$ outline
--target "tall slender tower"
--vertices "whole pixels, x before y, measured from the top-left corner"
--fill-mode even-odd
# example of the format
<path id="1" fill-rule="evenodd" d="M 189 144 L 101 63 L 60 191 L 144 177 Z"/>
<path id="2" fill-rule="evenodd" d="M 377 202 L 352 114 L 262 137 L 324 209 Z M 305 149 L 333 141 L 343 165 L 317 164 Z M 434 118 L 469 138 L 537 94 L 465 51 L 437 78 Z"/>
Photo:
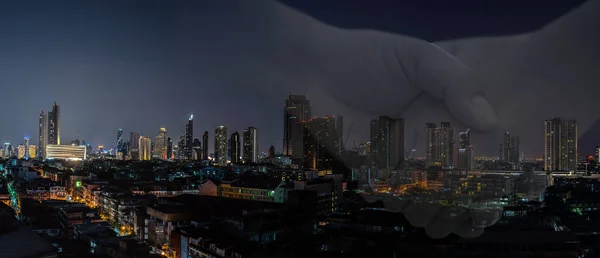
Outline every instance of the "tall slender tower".
<path id="1" fill-rule="evenodd" d="M 304 149 L 303 145 L 304 139 L 304 127 L 303 122 L 311 119 L 311 110 L 310 101 L 303 95 L 289 95 L 285 102 L 284 111 L 284 127 L 283 150 L 283 155 L 290 156 L 295 164 L 302 164 L 304 156 Z"/>
<path id="2" fill-rule="evenodd" d="M 139 142 L 140 135 L 136 132 L 131 132 L 130 137 L 130 145 L 131 143 L 130 150 L 130 154 L 132 159 L 135 160 L 140 160 L 140 154 L 139 156 L 140 146 L 139 147 L 140 140 Z"/>
<path id="3" fill-rule="evenodd" d="M 151 148 L 152 142 L 150 137 L 142 136 L 139 138 L 140 154 L 140 160 L 151 160 Z"/>
<path id="4" fill-rule="evenodd" d="M 208 147 L 209 135 L 208 131 L 206 131 L 203 133 L 202 142 L 202 160 L 207 160 L 209 155 L 208 152 Z"/>
<path id="5" fill-rule="evenodd" d="M 450 122 L 442 122 L 440 127 L 436 127 L 436 125 L 431 123 L 426 124 L 427 137 L 426 158 L 427 165 L 436 165 L 448 168 L 454 168 L 454 130 L 452 127 Z"/>
<path id="6" fill-rule="evenodd" d="M 545 137 L 544 160 L 544 167 L 546 171 L 572 171 L 577 169 L 578 149 L 577 143 L 578 141 L 578 135 L 577 124 L 575 120 L 563 120 L 559 118 L 553 118 L 553 119 L 545 121 Z"/>
<path id="7" fill-rule="evenodd" d="M 227 128 L 224 126 L 219 126 L 219 127 L 215 129 L 215 160 L 216 164 L 222 166 L 226 165 L 227 161 Z"/>
<path id="8" fill-rule="evenodd" d="M 257 128 L 253 127 L 250 127 L 243 130 L 243 161 L 246 163 L 258 163 L 259 145 L 259 133 Z"/>
<path id="9" fill-rule="evenodd" d="M 231 162 L 234 164 L 238 164 L 240 161 L 241 149 L 240 144 L 241 146 L 240 136 L 238 132 L 237 131 L 233 133 L 232 132 L 230 139 L 230 152 Z"/>
<path id="10" fill-rule="evenodd" d="M 56 145 L 60 145 L 60 106 L 55 103 L 57 102 L 54 102 L 52 109 L 53 110 L 48 113 L 48 144 Z"/>
<path id="11" fill-rule="evenodd" d="M 186 126 L 185 144 L 184 151 L 185 159 L 189 160 L 193 159 L 193 113 L 190 117 Z"/>
<path id="12" fill-rule="evenodd" d="M 167 156 L 166 154 L 167 159 L 172 159 L 173 157 L 172 152 L 173 154 L 173 144 L 172 139 L 173 138 L 169 137 L 167 139 Z"/>
<path id="13" fill-rule="evenodd" d="M 39 127 L 38 148 L 38 156 L 42 158 L 45 158 L 45 149 L 48 142 L 48 129 L 47 114 L 46 114 L 42 111 L 39 118 Z"/>
<path id="14" fill-rule="evenodd" d="M 375 119 L 371 121 L 371 137 L 372 144 L 375 143 L 375 149 L 371 148 L 372 152 L 371 158 L 373 159 L 373 165 L 379 168 L 394 169 L 404 161 L 404 120 L 401 118 L 393 118 L 386 116 L 380 116 L 379 119 Z"/>
<path id="15" fill-rule="evenodd" d="M 116 153 L 123 152 L 123 129 L 119 128 L 117 131 L 117 136 L 116 149 Z M 123 153 L 123 156 L 125 156 L 125 153 Z"/>
<path id="16" fill-rule="evenodd" d="M 159 132 L 158 133 L 155 138 L 154 147 L 154 152 L 153 157 L 155 157 L 164 160 L 168 159 L 167 154 L 167 133 L 166 128 L 160 128 Z"/>

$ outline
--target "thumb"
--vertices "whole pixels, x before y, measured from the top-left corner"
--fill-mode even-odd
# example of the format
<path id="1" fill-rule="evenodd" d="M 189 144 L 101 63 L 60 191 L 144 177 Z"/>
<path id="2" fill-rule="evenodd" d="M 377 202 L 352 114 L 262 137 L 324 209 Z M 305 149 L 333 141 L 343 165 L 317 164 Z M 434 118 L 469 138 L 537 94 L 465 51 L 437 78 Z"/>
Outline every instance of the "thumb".
<path id="1" fill-rule="evenodd" d="M 483 93 L 482 87 L 486 86 L 479 81 L 470 68 L 465 65 L 458 59 L 436 45 L 429 43 L 423 42 L 420 44 L 411 44 L 408 51 L 400 51 L 396 57 L 405 69 L 406 75 L 411 83 L 422 90 L 443 101 L 453 116 L 465 125 L 472 128 L 484 131 L 490 130 L 497 125 L 497 117 L 494 110 Z"/>

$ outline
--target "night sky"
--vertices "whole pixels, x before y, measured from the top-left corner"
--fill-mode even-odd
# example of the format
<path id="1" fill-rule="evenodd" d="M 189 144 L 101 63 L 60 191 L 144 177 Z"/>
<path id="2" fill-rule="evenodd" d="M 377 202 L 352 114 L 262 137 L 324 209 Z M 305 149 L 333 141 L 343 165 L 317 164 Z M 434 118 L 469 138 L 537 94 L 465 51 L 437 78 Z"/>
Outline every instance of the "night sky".
<path id="1" fill-rule="evenodd" d="M 160 127 L 166 127 L 175 142 L 184 131 L 188 116 L 193 113 L 195 118 L 195 136 L 199 138 L 206 129 L 211 134 L 209 150 L 213 148 L 214 127 L 227 125 L 229 134 L 248 126 L 258 127 L 260 131 L 260 149 L 265 152 L 272 143 L 279 152 L 281 147 L 284 92 L 274 90 L 271 94 L 257 93 L 254 89 L 267 81 L 274 84 L 283 82 L 276 73 L 255 73 L 254 67 L 240 70 L 235 51 L 213 51 L 202 49 L 202 44 L 211 40 L 213 26 L 227 25 L 228 17 L 210 9 L 211 5 L 203 1 L 1 1 L 0 6 L 0 79 L 3 113 L 0 125 L 0 140 L 20 144 L 25 133 L 37 144 L 37 124 L 40 110 L 49 110 L 54 100 L 61 105 L 61 140 L 66 143 L 80 135 L 93 145 L 114 146 L 118 127 L 123 129 L 128 140 L 131 130 L 154 138 Z M 574 8 L 583 1 L 447 1 L 413 0 L 408 1 L 286 0 L 282 2 L 329 24 L 346 28 L 377 29 L 434 41 L 486 35 L 511 35 L 535 30 Z M 357 121 L 352 136 L 357 142 L 368 139 L 366 128 L 368 121 Z M 331 114 L 324 105 L 315 104 L 313 115 Z M 241 40 L 230 44 L 244 45 L 248 43 Z M 599 140 L 597 135 L 588 135 L 590 139 Z"/>

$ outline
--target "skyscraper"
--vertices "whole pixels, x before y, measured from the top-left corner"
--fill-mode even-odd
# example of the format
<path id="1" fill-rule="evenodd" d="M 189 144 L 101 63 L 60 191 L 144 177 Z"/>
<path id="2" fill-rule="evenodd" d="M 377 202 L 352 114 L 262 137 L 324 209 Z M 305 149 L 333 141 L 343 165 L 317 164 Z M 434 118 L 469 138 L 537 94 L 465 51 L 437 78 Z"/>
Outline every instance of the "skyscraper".
<path id="1" fill-rule="evenodd" d="M 219 126 L 219 127 L 215 129 L 215 141 L 214 145 L 215 157 L 215 163 L 220 166 L 222 166 L 226 165 L 227 161 L 227 128 L 224 126 Z"/>
<path id="2" fill-rule="evenodd" d="M 209 153 L 208 152 L 208 147 L 209 135 L 208 131 L 206 131 L 203 133 L 202 140 L 202 160 L 207 160 L 208 158 Z"/>
<path id="3" fill-rule="evenodd" d="M 328 173 L 333 173 L 333 160 L 339 149 L 339 137 L 337 136 L 335 118 L 326 116 L 327 117 L 315 118 L 304 122 L 304 156 L 303 167 Z"/>
<path id="4" fill-rule="evenodd" d="M 268 157 L 270 158 L 274 158 L 275 156 L 275 148 L 272 144 L 269 149 Z"/>
<path id="5" fill-rule="evenodd" d="M 185 143 L 184 151 L 185 159 L 191 160 L 193 157 L 193 115 L 191 115 L 186 126 L 186 130 Z"/>
<path id="6" fill-rule="evenodd" d="M 132 159 L 135 160 L 140 160 L 139 149 L 140 151 L 140 145 L 139 147 L 140 139 L 139 141 L 140 137 L 139 134 L 136 132 L 131 132 L 130 137 L 130 145 L 131 143 L 130 150 L 130 154 Z"/>
<path id="7" fill-rule="evenodd" d="M 240 136 L 238 132 L 237 131 L 233 133 L 232 132 L 230 139 L 230 155 L 231 161 L 234 165 L 240 163 L 241 150 L 241 146 Z"/>
<path id="8" fill-rule="evenodd" d="M 426 126 L 427 135 L 426 158 L 427 165 L 436 165 L 448 168 L 453 168 L 454 166 L 453 162 L 454 150 L 454 130 L 451 126 L 451 122 L 442 122 L 440 127 L 436 127 L 436 125 L 431 123 L 427 123 Z"/>
<path id="9" fill-rule="evenodd" d="M 41 158 L 45 158 L 45 149 L 47 144 L 48 134 L 48 129 L 47 114 L 46 114 L 42 111 L 39 118 L 39 126 L 38 147 L 38 154 Z"/>
<path id="10" fill-rule="evenodd" d="M 192 149 L 193 151 L 192 155 L 193 155 L 192 159 L 195 160 L 200 160 L 201 158 L 202 147 L 200 139 L 196 138 L 194 138 L 193 143 Z"/>
<path id="11" fill-rule="evenodd" d="M 150 137 L 145 136 L 141 136 L 139 139 L 140 155 L 140 160 L 151 160 L 151 154 L 152 142 L 150 138 Z"/>
<path id="12" fill-rule="evenodd" d="M 457 161 L 456 168 L 462 170 L 471 171 L 473 168 L 473 148 L 470 141 L 470 130 L 468 129 L 464 132 L 459 132 L 459 147 L 457 153 Z"/>
<path id="13" fill-rule="evenodd" d="M 168 159 L 167 156 L 167 133 L 166 128 L 160 128 L 160 129 L 155 138 L 154 146 L 154 150 L 153 157 L 156 158 L 164 160 Z"/>
<path id="14" fill-rule="evenodd" d="M 553 118 L 553 119 L 545 121 L 545 135 L 544 162 L 544 167 L 546 171 L 572 171 L 577 169 L 578 149 L 577 143 L 578 137 L 577 124 L 575 120 L 562 120 L 559 118 Z"/>
<path id="15" fill-rule="evenodd" d="M 57 102 L 54 102 L 52 109 L 53 110 L 48 113 L 48 137 L 47 144 L 58 145 L 60 145 L 60 106 L 55 103 Z"/>
<path id="16" fill-rule="evenodd" d="M 25 148 L 24 153 L 24 157 L 25 159 L 29 159 L 30 157 L 30 142 L 29 144 L 30 137 L 27 135 L 25 135 L 24 138 L 24 146 Z"/>
<path id="17" fill-rule="evenodd" d="M 387 168 L 391 169 L 395 168 L 404 161 L 404 121 L 401 117 L 397 119 L 386 116 L 380 116 L 379 119 L 375 119 L 371 121 L 371 162 L 373 166 L 380 168 Z"/>
<path id="18" fill-rule="evenodd" d="M 520 158 L 519 151 L 520 153 L 519 144 L 519 136 L 513 135 L 512 136 L 510 132 L 505 132 L 504 135 L 503 139 L 502 152 L 501 160 L 507 162 L 518 162 Z"/>
<path id="19" fill-rule="evenodd" d="M 259 133 L 257 128 L 253 127 L 249 127 L 243 130 L 243 159 L 244 163 L 258 163 L 259 145 Z"/>
<path id="20" fill-rule="evenodd" d="M 306 96 L 302 95 L 289 95 L 289 96 L 285 103 L 284 110 L 284 127 L 283 150 L 283 155 L 290 156 L 295 164 L 301 164 L 304 157 L 303 148 L 304 128 L 303 121 L 308 121 L 311 117 L 311 110 L 310 101 L 306 99 Z"/>
<path id="21" fill-rule="evenodd" d="M 123 153 L 123 131 L 120 127 L 117 131 L 116 151 L 117 154 L 121 152 L 124 159 L 125 153 Z"/>
<path id="22" fill-rule="evenodd" d="M 169 137 L 167 139 L 167 154 L 166 152 L 167 159 L 172 159 L 173 157 L 173 144 L 172 139 L 173 138 Z"/>

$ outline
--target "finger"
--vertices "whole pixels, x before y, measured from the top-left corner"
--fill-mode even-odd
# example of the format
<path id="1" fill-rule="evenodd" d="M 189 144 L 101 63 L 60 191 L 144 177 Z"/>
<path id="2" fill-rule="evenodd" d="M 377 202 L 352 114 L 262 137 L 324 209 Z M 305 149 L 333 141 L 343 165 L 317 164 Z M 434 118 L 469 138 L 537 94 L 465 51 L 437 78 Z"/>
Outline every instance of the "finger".
<path id="1" fill-rule="evenodd" d="M 456 119 L 467 126 L 477 130 L 488 131 L 497 126 L 497 117 L 495 112 L 482 91 L 483 84 L 479 81 L 470 68 L 466 66 L 459 60 L 434 44 L 427 43 L 425 44 L 412 44 L 403 51 L 397 51 L 398 55 L 396 57 L 405 69 L 406 75 L 413 84 L 435 97 L 443 101 L 446 105 L 448 109 Z"/>

